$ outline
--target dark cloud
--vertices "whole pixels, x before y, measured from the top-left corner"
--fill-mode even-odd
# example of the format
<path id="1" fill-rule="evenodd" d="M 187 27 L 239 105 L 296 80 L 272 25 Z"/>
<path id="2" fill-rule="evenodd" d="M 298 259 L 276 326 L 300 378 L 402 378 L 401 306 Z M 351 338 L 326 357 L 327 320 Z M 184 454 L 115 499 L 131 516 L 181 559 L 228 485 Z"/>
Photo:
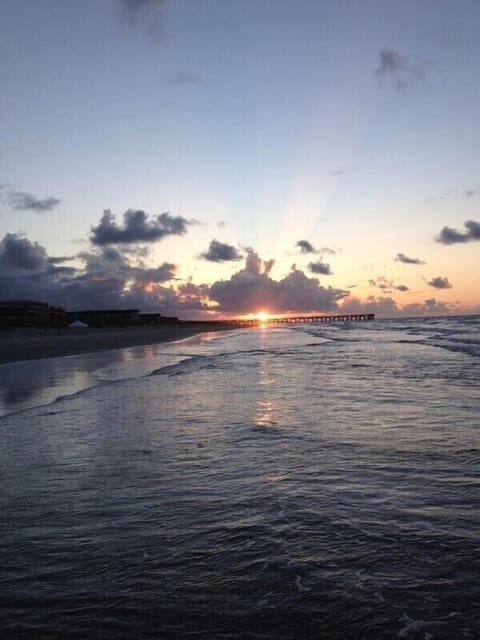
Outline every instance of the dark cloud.
<path id="1" fill-rule="evenodd" d="M 470 220 L 465 222 L 465 226 L 467 229 L 468 240 L 480 240 L 480 223 L 472 220 Z"/>
<path id="2" fill-rule="evenodd" d="M 407 58 L 391 48 L 384 48 L 380 51 L 378 65 L 374 72 L 381 87 L 387 82 L 393 84 L 398 91 L 404 91 L 411 85 L 419 81 L 423 82 L 425 79 L 425 63 L 419 63 Z"/>
<path id="3" fill-rule="evenodd" d="M 76 258 L 73 256 L 59 256 L 57 257 L 49 257 L 48 260 L 49 263 L 54 265 L 63 263 L 74 260 Z"/>
<path id="4" fill-rule="evenodd" d="M 144 242 L 155 242 L 169 235 L 182 235 L 186 232 L 187 226 L 192 223 L 180 216 L 174 216 L 167 212 L 152 216 L 150 220 L 145 212 L 141 210 L 127 210 L 123 216 L 123 226 L 119 226 L 110 210 L 105 210 L 99 224 L 91 229 L 90 239 L 93 244 L 99 246 L 122 243 L 126 244 Z"/>
<path id="5" fill-rule="evenodd" d="M 466 242 L 468 238 L 466 234 L 457 231 L 449 227 L 445 226 L 442 229 L 436 239 L 436 241 L 440 243 L 450 245 L 448 244 L 462 243 Z"/>
<path id="6" fill-rule="evenodd" d="M 165 79 L 165 84 L 172 87 L 196 84 L 201 84 L 201 78 L 197 75 L 192 73 L 184 72 L 176 72 L 171 74 Z"/>
<path id="7" fill-rule="evenodd" d="M 85 251 L 74 256 L 81 267 L 68 267 L 62 265 L 71 257 L 50 257 L 42 246 L 16 234 L 7 234 L 0 243 L 0 299 L 12 299 L 29 298 L 46 301 L 72 310 L 84 308 L 124 308 L 129 307 L 147 310 L 161 310 L 166 300 L 170 303 L 175 296 L 173 289 L 161 286 L 175 277 L 176 266 L 170 263 L 164 263 L 154 267 L 148 267 L 136 257 L 128 256 L 114 247 L 107 246 L 91 251 Z"/>
<path id="8" fill-rule="evenodd" d="M 309 241 L 305 240 L 299 240 L 296 244 L 296 246 L 300 249 L 301 253 L 317 253 L 315 249 L 311 243 Z"/>
<path id="9" fill-rule="evenodd" d="M 136 282 L 141 283 L 162 283 L 174 279 L 176 272 L 176 266 L 171 263 L 165 263 L 155 268 L 131 268 L 130 271 L 131 275 L 135 278 Z"/>
<path id="10" fill-rule="evenodd" d="M 8 195 L 8 202 L 11 207 L 16 210 L 34 211 L 40 213 L 46 212 L 50 211 L 58 205 L 61 201 L 60 199 L 52 197 L 38 198 L 26 192 L 14 191 L 10 191 Z"/>
<path id="11" fill-rule="evenodd" d="M 201 258 L 208 261 L 217 263 L 229 261 L 237 261 L 243 258 L 242 257 L 235 247 L 218 241 L 214 238 L 210 243 L 208 250 L 199 255 Z"/>
<path id="12" fill-rule="evenodd" d="M 317 274 L 332 275 L 332 270 L 331 272 L 330 264 L 322 262 L 321 260 L 309 263 L 308 267 L 311 272 Z"/>
<path id="13" fill-rule="evenodd" d="M 453 244 L 480 240 L 480 223 L 472 220 L 467 220 L 464 224 L 466 230 L 465 232 L 461 232 L 446 226 L 440 231 L 439 235 L 435 238 L 437 242 L 448 245 Z"/>
<path id="14" fill-rule="evenodd" d="M 444 278 L 439 276 L 431 279 L 428 283 L 432 288 L 441 289 L 445 289 L 452 288 L 452 286 L 449 282 L 447 277 Z"/>
<path id="15" fill-rule="evenodd" d="M 45 269 L 48 264 L 47 253 L 45 249 L 37 243 L 33 243 L 20 235 L 7 233 L 0 243 L 0 267 L 3 272 L 9 272 L 18 270 L 24 272 L 33 272 Z"/>
<path id="16" fill-rule="evenodd" d="M 398 253 L 396 257 L 395 256 L 395 261 L 398 261 L 405 264 L 422 265 L 427 264 L 418 258 L 413 258 L 409 257 L 402 253 Z"/>
<path id="17" fill-rule="evenodd" d="M 304 273 L 293 266 L 291 272 L 284 278 L 279 281 L 273 280 L 269 275 L 274 261 L 264 262 L 254 251 L 250 251 L 246 258 L 245 267 L 240 271 L 236 273 L 227 281 L 218 281 L 212 284 L 209 290 L 210 299 L 218 304 L 218 311 L 226 313 L 249 313 L 264 309 L 274 313 L 289 312 L 325 311 L 338 310 L 338 302 L 346 295 L 345 291 L 328 287 L 321 287 L 317 278 L 308 278 Z"/>

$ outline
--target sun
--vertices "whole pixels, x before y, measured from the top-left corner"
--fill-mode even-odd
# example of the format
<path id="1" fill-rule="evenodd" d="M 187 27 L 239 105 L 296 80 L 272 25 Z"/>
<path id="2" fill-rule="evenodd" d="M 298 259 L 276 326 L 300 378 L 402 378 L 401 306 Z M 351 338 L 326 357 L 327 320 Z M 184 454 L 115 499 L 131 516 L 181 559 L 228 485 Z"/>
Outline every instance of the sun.
<path id="1" fill-rule="evenodd" d="M 269 320 L 271 316 L 270 315 L 268 312 L 264 311 L 260 311 L 255 314 L 255 318 L 259 320 L 261 322 L 265 322 Z"/>

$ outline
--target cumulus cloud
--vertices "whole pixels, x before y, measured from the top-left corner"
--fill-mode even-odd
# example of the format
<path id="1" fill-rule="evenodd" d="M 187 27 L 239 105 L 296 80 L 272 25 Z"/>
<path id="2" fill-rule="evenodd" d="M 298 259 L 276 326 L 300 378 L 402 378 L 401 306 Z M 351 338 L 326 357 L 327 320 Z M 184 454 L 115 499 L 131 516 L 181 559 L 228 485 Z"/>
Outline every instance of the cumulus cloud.
<path id="1" fill-rule="evenodd" d="M 25 192 L 17 191 L 10 191 L 8 194 L 8 202 L 11 207 L 16 210 L 35 211 L 33 212 L 42 213 L 50 211 L 56 207 L 61 201 L 60 199 L 53 197 L 39 198 Z"/>
<path id="2" fill-rule="evenodd" d="M 462 232 L 459 231 L 447 226 L 443 227 L 438 236 L 435 238 L 437 242 L 447 245 L 480 240 L 480 223 L 473 220 L 467 220 L 464 224 L 466 231 Z"/>
<path id="3" fill-rule="evenodd" d="M 342 301 L 341 310 L 346 313 L 375 313 L 377 317 L 389 318 L 398 317 L 411 317 L 441 315 L 452 313 L 457 311 L 455 305 L 438 301 L 434 298 L 427 299 L 422 303 L 411 303 L 401 307 L 390 297 L 378 296 L 380 297 L 369 296 L 364 300 L 351 296 Z"/>
<path id="4" fill-rule="evenodd" d="M 396 261 L 406 264 L 419 265 L 427 264 L 418 258 L 412 258 L 402 253 L 398 253 L 395 258 L 395 262 Z"/>
<path id="5" fill-rule="evenodd" d="M 455 306 L 451 304 L 437 301 L 434 297 L 426 300 L 422 303 L 412 303 L 405 306 L 402 311 L 402 315 L 407 316 L 442 315 L 451 313 L 455 311 Z"/>
<path id="6" fill-rule="evenodd" d="M 130 307 L 142 309 L 159 310 L 167 299 L 170 303 L 174 297 L 173 288 L 163 288 L 162 284 L 175 278 L 176 266 L 170 263 L 165 263 L 154 266 L 146 266 L 139 258 L 126 255 L 114 247 L 107 246 L 79 253 L 75 258 L 80 267 L 63 266 L 64 262 L 72 260 L 72 257 L 49 257 L 44 247 L 18 234 L 7 234 L 0 243 L 0 299 L 11 299 L 30 298 L 41 300 L 73 310 L 83 308 L 121 308 Z"/>
<path id="7" fill-rule="evenodd" d="M 31 243 L 28 239 L 16 234 L 7 233 L 0 243 L 0 267 L 3 272 L 8 272 L 18 270 L 24 272 L 31 271 L 38 271 L 45 268 L 48 263 L 47 253 L 45 249 L 37 243 Z"/>
<path id="8" fill-rule="evenodd" d="M 425 63 L 421 63 L 408 58 L 390 48 L 383 48 L 379 54 L 379 58 L 378 65 L 374 72 L 380 86 L 384 86 L 385 83 L 391 83 L 399 91 L 404 91 L 411 85 L 419 81 L 424 81 L 425 77 Z"/>
<path id="9" fill-rule="evenodd" d="M 264 262 L 254 251 L 250 251 L 246 258 L 245 267 L 226 281 L 222 280 L 212 284 L 209 290 L 210 299 L 217 303 L 219 311 L 227 313 L 244 313 L 255 312 L 262 308 L 278 313 L 292 311 L 298 312 L 317 311 L 322 312 L 338 309 L 338 302 L 346 295 L 345 291 L 330 287 L 326 288 L 321 286 L 317 278 L 309 278 L 300 270 L 293 266 L 289 274 L 278 282 L 270 277 L 270 271 L 273 265 L 273 261 Z"/>
<path id="10" fill-rule="evenodd" d="M 332 275 L 332 270 L 331 272 L 330 264 L 322 262 L 321 260 L 309 263 L 308 267 L 311 272 L 317 274 L 328 275 Z"/>
<path id="11" fill-rule="evenodd" d="M 380 296 L 379 297 L 369 296 L 364 300 L 358 298 L 350 295 L 342 301 L 341 307 L 341 311 L 345 313 L 349 313 L 353 314 L 358 313 L 373 313 L 380 317 L 396 317 L 399 313 L 399 308 L 397 304 L 392 298 Z"/>
<path id="12" fill-rule="evenodd" d="M 90 239 L 93 244 L 99 246 L 121 243 L 128 244 L 142 242 L 155 242 L 169 235 L 182 235 L 186 233 L 187 227 L 191 222 L 180 216 L 174 216 L 167 212 L 152 216 L 150 220 L 144 211 L 130 209 L 123 214 L 123 226 L 119 226 L 110 210 L 105 210 L 99 224 L 91 229 Z"/>
<path id="13" fill-rule="evenodd" d="M 242 259 L 242 257 L 235 247 L 225 243 L 220 242 L 215 239 L 213 239 L 210 243 L 208 250 L 204 252 L 200 255 L 201 258 L 208 261 L 217 263 L 229 261 L 236 261 Z"/>
<path id="14" fill-rule="evenodd" d="M 299 240 L 296 244 L 296 246 L 300 249 L 301 253 L 307 254 L 310 253 L 317 253 L 317 252 L 313 246 L 309 241 L 305 240 Z"/>
<path id="15" fill-rule="evenodd" d="M 448 278 L 446 278 L 438 276 L 431 279 L 428 283 L 432 288 L 441 289 L 445 289 L 452 288 L 452 285 L 449 283 Z"/>

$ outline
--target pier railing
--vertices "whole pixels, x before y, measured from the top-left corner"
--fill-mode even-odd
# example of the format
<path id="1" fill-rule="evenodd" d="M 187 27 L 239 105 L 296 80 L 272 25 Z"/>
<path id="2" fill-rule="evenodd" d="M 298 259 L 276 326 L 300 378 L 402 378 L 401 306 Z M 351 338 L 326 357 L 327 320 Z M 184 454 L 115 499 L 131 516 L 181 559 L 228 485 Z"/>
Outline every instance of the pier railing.
<path id="1" fill-rule="evenodd" d="M 229 321 L 240 326 L 260 326 L 276 324 L 314 324 L 321 323 L 344 322 L 362 322 L 375 320 L 375 314 L 338 314 L 336 315 L 315 315 L 270 317 L 263 319 L 254 318 L 240 319 Z"/>

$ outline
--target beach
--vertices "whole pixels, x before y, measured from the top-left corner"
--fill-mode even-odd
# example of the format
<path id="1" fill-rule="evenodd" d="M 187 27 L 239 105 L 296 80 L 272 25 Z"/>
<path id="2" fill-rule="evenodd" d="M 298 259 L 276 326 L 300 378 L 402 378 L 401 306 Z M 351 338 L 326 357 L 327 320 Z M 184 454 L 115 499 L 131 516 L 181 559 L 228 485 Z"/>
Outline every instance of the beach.
<path id="1" fill-rule="evenodd" d="M 67 356 L 145 345 L 176 341 L 204 332 L 231 330 L 236 326 L 228 323 L 218 323 L 201 322 L 173 325 L 163 325 L 156 327 L 143 327 L 68 329 L 20 329 L 0 331 L 0 364 L 18 361 Z"/>

